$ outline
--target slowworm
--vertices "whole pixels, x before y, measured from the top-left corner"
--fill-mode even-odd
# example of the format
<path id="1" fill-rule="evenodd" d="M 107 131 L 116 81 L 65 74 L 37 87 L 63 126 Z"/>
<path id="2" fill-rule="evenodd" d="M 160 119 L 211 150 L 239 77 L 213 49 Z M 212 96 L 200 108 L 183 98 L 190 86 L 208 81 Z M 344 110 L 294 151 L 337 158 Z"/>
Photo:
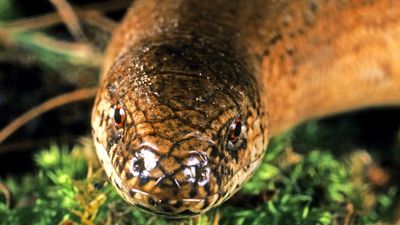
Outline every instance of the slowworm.
<path id="1" fill-rule="evenodd" d="M 172 1 L 150 0 L 135 0 L 113 35 L 106 52 L 100 88 L 97 95 L 92 115 L 93 136 L 99 158 L 109 178 L 119 194 L 129 203 L 147 211 L 172 217 L 199 214 L 219 205 L 233 195 L 251 177 L 264 155 L 269 138 L 305 120 L 354 109 L 386 105 L 400 104 L 400 0 L 304 0 L 300 1 L 278 0 L 257 0 L 239 1 L 217 0 L 178 0 Z"/>

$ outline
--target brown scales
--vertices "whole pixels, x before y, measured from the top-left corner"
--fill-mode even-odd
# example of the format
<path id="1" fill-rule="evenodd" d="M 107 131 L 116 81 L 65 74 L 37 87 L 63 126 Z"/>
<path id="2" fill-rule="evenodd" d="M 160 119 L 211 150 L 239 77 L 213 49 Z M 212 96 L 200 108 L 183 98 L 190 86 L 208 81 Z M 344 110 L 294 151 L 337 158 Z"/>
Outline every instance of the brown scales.
<path id="1" fill-rule="evenodd" d="M 92 124 L 100 158 L 106 163 L 109 156 L 113 165 L 104 165 L 123 197 L 130 203 L 154 212 L 171 215 L 203 212 L 219 204 L 234 193 L 250 176 L 263 155 L 269 136 L 278 134 L 304 120 L 344 111 L 365 107 L 400 104 L 400 1 L 395 0 L 365 1 L 358 0 L 340 1 L 267 1 L 263 0 L 243 1 L 174 1 L 139 0 L 134 3 L 119 27 L 114 33 L 106 54 L 102 76 L 103 86 L 98 95 L 93 113 Z M 226 145 L 230 124 L 240 118 L 244 125 L 246 145 L 235 152 Z M 118 130 L 109 118 L 105 121 L 98 118 L 116 104 L 122 104 L 127 114 L 125 127 Z M 209 181 L 206 186 L 191 184 L 193 179 L 187 170 L 194 161 L 200 172 L 210 169 Z M 150 163 L 137 164 L 136 171 L 132 169 L 132 163 L 145 154 L 157 161 L 155 167 Z M 199 158 L 189 160 L 193 150 L 203 153 L 210 164 L 202 165 Z M 100 150 L 107 143 L 112 143 L 106 148 L 107 155 Z M 122 138 L 112 140 L 119 133 Z M 204 200 L 199 203 L 187 199 Z"/>

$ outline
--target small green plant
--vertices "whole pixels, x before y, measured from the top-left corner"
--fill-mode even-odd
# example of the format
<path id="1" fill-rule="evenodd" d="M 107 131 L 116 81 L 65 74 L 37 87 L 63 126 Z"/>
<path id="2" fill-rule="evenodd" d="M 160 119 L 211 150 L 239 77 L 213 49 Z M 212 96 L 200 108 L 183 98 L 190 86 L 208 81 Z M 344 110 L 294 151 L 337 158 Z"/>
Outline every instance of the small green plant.
<path id="1" fill-rule="evenodd" d="M 53 145 L 48 149 L 38 152 L 35 157 L 38 168 L 37 172 L 18 178 L 13 177 L 0 181 L 7 186 L 13 195 L 12 206 L 8 206 L 3 199 L 0 203 L 0 224 L 211 224 L 215 223 L 224 224 L 353 224 L 357 221 L 361 224 L 373 224 L 390 221 L 399 192 L 396 186 L 389 187 L 385 193 L 374 193 L 374 204 L 366 209 L 364 205 L 365 197 L 371 195 L 371 191 L 365 186 L 358 185 L 353 182 L 348 163 L 336 159 L 330 152 L 313 150 L 301 155 L 294 152 L 291 147 L 291 136 L 287 134 L 274 139 L 271 143 L 262 165 L 254 176 L 235 197 L 216 209 L 197 218 L 178 220 L 167 220 L 163 218 L 148 214 L 126 204 L 116 193 L 113 188 L 104 178 L 106 177 L 92 156 L 88 157 L 86 152 L 94 150 L 89 147 L 77 145 L 70 150 L 66 147 Z"/>

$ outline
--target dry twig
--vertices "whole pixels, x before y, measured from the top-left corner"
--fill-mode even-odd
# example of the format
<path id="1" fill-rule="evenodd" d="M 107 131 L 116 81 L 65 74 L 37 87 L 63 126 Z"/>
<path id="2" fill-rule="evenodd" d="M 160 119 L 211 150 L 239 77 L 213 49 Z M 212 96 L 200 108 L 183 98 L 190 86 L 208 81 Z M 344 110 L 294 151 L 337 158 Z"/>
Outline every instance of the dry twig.
<path id="1" fill-rule="evenodd" d="M 6 205 L 9 209 L 11 206 L 11 193 L 9 189 L 6 185 L 7 184 L 1 183 L 0 184 L 0 191 L 4 194 L 6 203 Z"/>
<path id="2" fill-rule="evenodd" d="M 31 120 L 40 115 L 48 111 L 63 105 L 70 103 L 87 99 L 94 97 L 97 90 L 97 87 L 93 88 L 89 88 L 81 89 L 55 97 L 33 108 L 20 116 L 13 121 L 0 131 L 0 144 L 9 136 L 19 128 Z"/>
<path id="3" fill-rule="evenodd" d="M 65 0 L 50 0 L 50 1 L 55 7 L 60 17 L 63 22 L 67 27 L 69 31 L 77 40 L 82 42 L 86 42 L 87 40 L 81 28 L 79 19 L 73 7 Z"/>
<path id="4" fill-rule="evenodd" d="M 7 22 L 0 25 L 0 36 L 8 33 L 15 32 L 23 31 L 25 32 L 30 30 L 43 28 L 58 24 L 62 22 L 61 19 L 57 13 L 51 13 L 43 15 L 34 17 L 33 18 L 21 19 L 14 21 Z M 89 13 L 89 15 L 96 11 L 102 13 L 110 12 L 126 8 L 133 1 L 129 0 L 110 0 L 110 1 L 99 3 L 97 3 L 77 8 L 75 10 L 79 18 L 85 18 Z"/>

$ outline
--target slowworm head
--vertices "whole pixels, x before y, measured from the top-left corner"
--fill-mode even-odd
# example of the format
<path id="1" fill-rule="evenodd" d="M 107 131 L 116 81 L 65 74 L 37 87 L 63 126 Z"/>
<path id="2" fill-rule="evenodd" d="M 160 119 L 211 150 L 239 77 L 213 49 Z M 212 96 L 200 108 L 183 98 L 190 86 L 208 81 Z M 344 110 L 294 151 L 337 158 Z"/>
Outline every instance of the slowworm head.
<path id="1" fill-rule="evenodd" d="M 147 211 L 174 217 L 202 213 L 220 204 L 238 190 L 254 171 L 263 155 L 263 148 L 267 143 L 267 130 L 263 121 L 266 119 L 260 110 L 257 83 L 246 66 L 228 51 L 223 51 L 224 47 L 208 45 L 204 41 L 184 40 L 146 43 L 139 47 L 128 49 L 117 58 L 108 73 L 98 94 L 92 116 L 92 127 L 98 155 L 109 178 L 120 195 L 129 203 Z"/>

